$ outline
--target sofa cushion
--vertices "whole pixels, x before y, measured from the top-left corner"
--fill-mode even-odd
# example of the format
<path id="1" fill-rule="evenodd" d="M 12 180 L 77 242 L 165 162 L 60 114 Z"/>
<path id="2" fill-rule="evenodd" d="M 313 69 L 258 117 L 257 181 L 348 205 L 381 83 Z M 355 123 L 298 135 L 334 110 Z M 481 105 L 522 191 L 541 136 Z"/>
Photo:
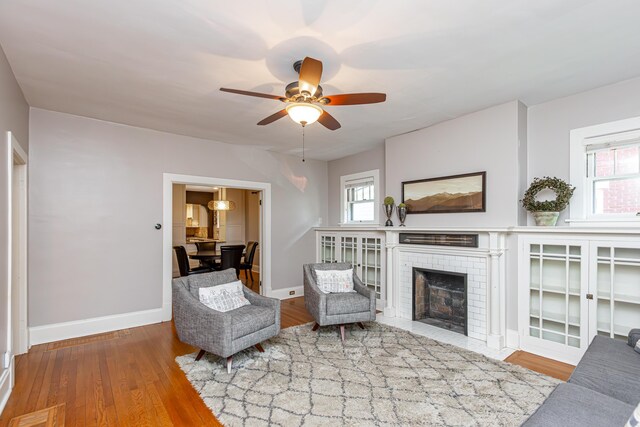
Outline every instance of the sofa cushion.
<path id="1" fill-rule="evenodd" d="M 238 280 L 236 274 L 235 269 L 228 269 L 226 270 L 192 275 L 187 277 L 190 293 L 197 299 L 199 299 L 199 287 L 209 287 L 227 283 L 233 282 Z"/>
<path id="2" fill-rule="evenodd" d="M 619 400 L 628 404 L 635 405 L 640 401 L 640 383 L 637 378 L 637 374 L 640 370 L 640 354 L 636 353 L 633 348 L 628 346 L 626 342 L 600 336 L 596 336 L 569 379 L 570 383 L 582 386 Z"/>
<path id="3" fill-rule="evenodd" d="M 225 313 L 231 317 L 232 339 L 237 339 L 258 331 L 274 324 L 275 322 L 275 313 L 273 309 L 254 305 L 248 305 Z"/>
<path id="4" fill-rule="evenodd" d="M 522 426 L 535 427 L 564 426 L 562 427 L 578 426 L 582 427 L 587 426 L 623 426 L 632 414 L 635 407 L 589 389 L 574 384 L 564 383 L 559 385 L 537 410 Z"/>
<path id="5" fill-rule="evenodd" d="M 327 315 L 336 315 L 366 312 L 370 310 L 370 299 L 356 292 L 346 293 L 326 294 L 326 305 Z"/>

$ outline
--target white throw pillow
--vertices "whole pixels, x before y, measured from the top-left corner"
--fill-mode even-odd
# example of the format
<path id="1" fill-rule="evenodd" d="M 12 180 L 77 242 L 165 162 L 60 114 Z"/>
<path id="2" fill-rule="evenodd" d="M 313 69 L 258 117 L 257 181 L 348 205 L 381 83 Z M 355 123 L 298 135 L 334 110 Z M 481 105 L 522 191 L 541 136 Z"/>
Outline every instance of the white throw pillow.
<path id="1" fill-rule="evenodd" d="M 331 293 L 354 292 L 353 277 L 353 269 L 346 270 L 315 270 L 317 280 L 317 284 L 320 290 L 325 293 Z"/>
<path id="2" fill-rule="evenodd" d="M 221 312 L 225 312 L 239 308 L 246 305 L 250 305 L 250 303 L 245 297 L 243 291 L 243 286 L 242 281 L 237 281 L 210 287 L 203 287 L 199 288 L 199 299 L 201 303 L 214 310 Z"/>
<path id="3" fill-rule="evenodd" d="M 634 349 L 637 353 L 640 353 L 640 341 L 639 339 L 636 343 L 636 345 Z"/>
<path id="4" fill-rule="evenodd" d="M 640 425 L 640 403 L 635 409 L 628 421 L 625 425 L 625 427 L 636 427 Z"/>

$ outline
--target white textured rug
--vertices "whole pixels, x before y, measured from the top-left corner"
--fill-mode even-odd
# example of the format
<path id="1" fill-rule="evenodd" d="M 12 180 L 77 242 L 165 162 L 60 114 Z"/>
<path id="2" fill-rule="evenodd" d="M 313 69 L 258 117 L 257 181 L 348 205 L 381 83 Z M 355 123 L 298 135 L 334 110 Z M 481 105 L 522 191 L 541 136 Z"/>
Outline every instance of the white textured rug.
<path id="1" fill-rule="evenodd" d="M 369 323 L 363 331 L 354 325 L 347 328 L 346 341 L 342 344 L 336 327 L 320 328 L 319 332 L 311 332 L 311 324 L 284 329 L 279 336 L 263 343 L 265 354 L 251 348 L 234 356 L 233 371 L 227 375 L 224 360 L 209 354 L 198 362 L 194 362 L 195 354 L 180 356 L 176 360 L 189 380 L 218 419 L 226 426 L 297 425 L 335 426 L 340 425 L 366 426 L 383 425 L 509 426 L 518 426 L 541 405 L 560 381 L 508 363 L 489 359 L 484 356 L 378 323 Z"/>

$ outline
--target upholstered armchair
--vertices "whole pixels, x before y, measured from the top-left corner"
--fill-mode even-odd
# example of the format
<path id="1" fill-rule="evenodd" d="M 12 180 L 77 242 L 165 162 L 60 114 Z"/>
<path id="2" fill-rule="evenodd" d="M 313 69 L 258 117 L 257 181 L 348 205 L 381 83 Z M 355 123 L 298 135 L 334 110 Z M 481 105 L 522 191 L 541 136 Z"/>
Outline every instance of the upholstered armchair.
<path id="1" fill-rule="evenodd" d="M 201 349 L 195 360 L 200 360 L 206 351 L 227 359 L 227 371 L 231 373 L 232 355 L 253 345 L 262 352 L 261 342 L 278 334 L 280 329 L 280 303 L 278 299 L 264 297 L 243 286 L 243 293 L 251 304 L 226 312 L 215 311 L 199 302 L 199 288 L 220 285 L 237 280 L 235 268 L 225 270 L 177 278 L 172 281 L 173 309 L 173 318 L 179 339 L 183 342 Z"/>
<path id="2" fill-rule="evenodd" d="M 319 326 L 338 325 L 340 329 L 341 339 L 345 340 L 345 324 L 357 323 L 360 328 L 364 329 L 362 322 L 374 321 L 376 317 L 376 306 L 375 293 L 365 286 L 354 272 L 353 276 L 354 288 L 356 292 L 336 293 L 324 293 L 318 288 L 315 270 L 346 270 L 353 267 L 348 263 L 318 263 L 303 265 L 305 306 L 316 322 L 312 331 L 318 330 Z"/>

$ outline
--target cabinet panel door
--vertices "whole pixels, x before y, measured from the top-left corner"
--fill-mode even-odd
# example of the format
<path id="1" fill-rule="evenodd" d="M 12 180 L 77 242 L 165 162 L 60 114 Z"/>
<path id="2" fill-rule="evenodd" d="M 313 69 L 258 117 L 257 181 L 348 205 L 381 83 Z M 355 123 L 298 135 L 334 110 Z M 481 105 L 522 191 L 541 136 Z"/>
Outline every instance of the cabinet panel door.
<path id="1" fill-rule="evenodd" d="M 586 297 L 588 286 L 588 274 L 587 263 L 588 245 L 581 241 L 575 241 L 535 238 L 522 238 L 521 243 L 520 267 L 521 271 L 520 288 L 520 320 L 522 341 L 522 348 L 546 356 L 573 363 L 578 361 L 588 346 L 588 307 Z"/>
<path id="2" fill-rule="evenodd" d="M 589 335 L 591 340 L 596 334 L 626 341 L 629 330 L 640 326 L 640 243 L 625 241 L 592 241 L 590 251 L 590 293 L 594 296 L 589 305 L 590 325 Z"/>
<path id="3" fill-rule="evenodd" d="M 330 263 L 337 262 L 336 244 L 336 240 L 337 236 L 334 234 L 321 234 L 319 237 L 319 245 L 318 262 L 323 263 Z"/>
<path id="4" fill-rule="evenodd" d="M 359 239 L 357 236 L 349 235 L 339 235 L 340 249 L 340 262 L 350 263 L 354 269 L 356 274 L 360 275 L 359 262 Z"/>
<path id="5" fill-rule="evenodd" d="M 383 307 L 384 295 L 384 254 L 383 239 L 376 236 L 363 236 L 360 241 L 360 257 L 361 273 L 359 277 L 368 288 L 375 292 L 378 308 Z"/>

